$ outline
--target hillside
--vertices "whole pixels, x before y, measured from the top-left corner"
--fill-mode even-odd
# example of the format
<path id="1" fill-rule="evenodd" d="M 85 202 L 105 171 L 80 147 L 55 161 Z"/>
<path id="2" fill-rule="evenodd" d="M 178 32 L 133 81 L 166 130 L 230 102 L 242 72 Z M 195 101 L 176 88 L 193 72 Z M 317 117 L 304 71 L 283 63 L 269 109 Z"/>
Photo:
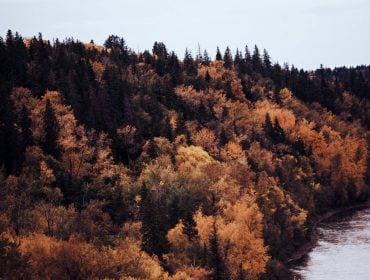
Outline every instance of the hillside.
<path id="1" fill-rule="evenodd" d="M 27 40 L 9 30 L 5 38 L 0 40 L 0 279 L 160 279 L 286 279 L 290 276 L 283 265 L 296 250 L 309 239 L 315 218 L 333 209 L 366 201 L 369 196 L 369 179 L 368 156 L 370 112 L 370 66 L 330 69 L 322 67 L 315 71 L 299 70 L 293 66 L 274 64 L 266 50 L 261 52 L 256 45 L 251 53 L 248 48 L 233 55 L 228 48 L 222 55 L 218 48 L 214 61 L 206 52 L 199 52 L 195 57 L 187 50 L 182 61 L 161 42 L 155 42 L 152 50 L 137 54 L 127 46 L 123 38 L 111 35 L 102 47 L 69 39 L 52 43 L 39 36 Z"/>

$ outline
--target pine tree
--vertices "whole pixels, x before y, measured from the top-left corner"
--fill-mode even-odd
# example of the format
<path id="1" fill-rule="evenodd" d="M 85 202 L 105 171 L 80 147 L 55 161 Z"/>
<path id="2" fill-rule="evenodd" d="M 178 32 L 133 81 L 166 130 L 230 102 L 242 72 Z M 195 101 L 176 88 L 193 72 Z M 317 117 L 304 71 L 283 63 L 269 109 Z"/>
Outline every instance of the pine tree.
<path id="1" fill-rule="evenodd" d="M 236 52 L 234 59 L 234 65 L 238 67 L 239 69 L 243 61 L 242 53 L 237 49 Z"/>
<path id="2" fill-rule="evenodd" d="M 233 65 L 233 60 L 231 52 L 228 46 L 225 51 L 223 59 L 225 68 L 231 69 Z"/>
<path id="3" fill-rule="evenodd" d="M 198 47 L 196 57 L 196 62 L 199 63 L 203 63 L 203 56 L 201 50 L 200 44 L 198 44 Z"/>
<path id="4" fill-rule="evenodd" d="M 212 279 L 215 280 L 224 280 L 229 279 L 227 268 L 225 261 L 220 250 L 218 236 L 216 225 L 215 221 L 214 221 L 212 230 L 209 241 L 210 245 L 210 268 L 213 269 Z"/>
<path id="5" fill-rule="evenodd" d="M 141 189 L 141 194 L 140 213 L 140 219 L 142 223 L 141 231 L 142 235 L 142 248 L 148 253 L 157 255 L 160 260 L 162 260 L 162 255 L 167 252 L 168 252 L 169 244 L 166 236 L 168 229 L 166 225 L 166 215 L 162 209 L 162 201 L 155 201 L 147 187 L 144 184 Z"/>
<path id="6" fill-rule="evenodd" d="M 22 107 L 20 124 L 21 132 L 21 152 L 24 154 L 25 151 L 28 146 L 32 144 L 33 140 L 32 140 L 31 121 L 29 117 L 28 112 L 25 106 Z"/>
<path id="7" fill-rule="evenodd" d="M 196 228 L 196 223 L 193 217 L 193 215 L 192 211 L 187 211 L 183 219 L 183 225 L 184 225 L 183 229 L 183 233 L 187 236 L 189 240 L 193 240 L 197 237 L 198 233 L 197 229 Z"/>
<path id="8" fill-rule="evenodd" d="M 252 72 L 252 59 L 251 54 L 247 45 L 245 47 L 245 52 L 243 64 L 243 67 L 241 67 L 241 71 L 243 74 L 246 73 L 251 74 Z"/>
<path id="9" fill-rule="evenodd" d="M 4 165 L 7 174 L 17 174 L 20 169 L 22 157 L 21 144 L 21 137 L 18 129 L 16 126 L 16 122 L 15 117 L 13 111 L 13 107 L 10 102 L 7 101 L 3 118 L 3 125 L 0 126 L 0 138 L 1 142 L 0 149 L 0 159 Z"/>
<path id="10" fill-rule="evenodd" d="M 45 110 L 43 118 L 44 122 L 44 126 L 45 136 L 43 143 L 43 148 L 45 153 L 53 156 L 57 158 L 59 154 L 58 152 L 57 145 L 58 136 L 59 132 L 57 120 L 53 109 L 51 104 L 49 100 L 47 100 L 46 103 Z"/>
<path id="11" fill-rule="evenodd" d="M 155 42 L 152 50 L 153 54 L 157 56 L 158 59 L 165 60 L 167 59 L 168 55 L 167 49 L 164 43 L 162 42 Z"/>
<path id="12" fill-rule="evenodd" d="M 280 142 L 284 142 L 286 138 L 285 133 L 283 129 L 280 125 L 278 120 L 277 117 L 275 117 L 273 131 L 274 129 L 274 133 L 275 141 L 279 143 Z"/>
<path id="13" fill-rule="evenodd" d="M 208 69 L 206 72 L 205 80 L 208 84 L 211 80 L 211 77 L 208 71 Z"/>
<path id="14" fill-rule="evenodd" d="M 211 58 L 210 58 L 208 53 L 207 50 L 204 50 L 203 56 L 203 60 L 202 64 L 205 65 L 209 65 L 211 61 Z"/>
<path id="15" fill-rule="evenodd" d="M 217 47 L 216 55 L 216 59 L 217 61 L 221 61 L 222 60 L 222 56 L 221 53 L 219 49 L 219 47 Z"/>
<path id="16" fill-rule="evenodd" d="M 252 57 L 252 62 L 253 70 L 260 73 L 262 69 L 262 61 L 260 53 L 258 48 L 256 44 L 254 50 Z"/>
<path id="17" fill-rule="evenodd" d="M 247 280 L 247 275 L 242 266 L 242 263 L 240 263 L 239 270 L 236 280 Z"/>
<path id="18" fill-rule="evenodd" d="M 266 113 L 265 120 L 264 130 L 267 136 L 271 137 L 273 134 L 273 127 L 270 115 L 268 114 L 270 113 Z"/>
<path id="19" fill-rule="evenodd" d="M 187 48 L 185 51 L 184 61 L 183 59 L 184 68 L 187 74 L 190 75 L 196 75 L 197 71 L 197 70 L 194 64 L 194 60 L 192 56 L 190 51 Z"/>
<path id="20" fill-rule="evenodd" d="M 271 71 L 272 65 L 270 56 L 265 48 L 263 51 L 263 62 L 264 72 L 265 76 L 269 77 L 271 75 Z"/>

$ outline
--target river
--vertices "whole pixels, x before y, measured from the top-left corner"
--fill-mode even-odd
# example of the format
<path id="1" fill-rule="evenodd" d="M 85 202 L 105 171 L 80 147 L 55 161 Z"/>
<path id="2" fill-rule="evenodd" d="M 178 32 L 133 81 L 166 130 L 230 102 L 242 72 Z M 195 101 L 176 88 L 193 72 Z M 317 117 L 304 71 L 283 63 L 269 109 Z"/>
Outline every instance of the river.
<path id="1" fill-rule="evenodd" d="M 318 229 L 318 241 L 316 246 L 300 261 L 292 267 L 292 270 L 302 277 L 296 279 L 319 280 L 370 280 L 370 209 L 363 210 L 351 211 L 339 214 L 332 217 L 319 224 Z"/>

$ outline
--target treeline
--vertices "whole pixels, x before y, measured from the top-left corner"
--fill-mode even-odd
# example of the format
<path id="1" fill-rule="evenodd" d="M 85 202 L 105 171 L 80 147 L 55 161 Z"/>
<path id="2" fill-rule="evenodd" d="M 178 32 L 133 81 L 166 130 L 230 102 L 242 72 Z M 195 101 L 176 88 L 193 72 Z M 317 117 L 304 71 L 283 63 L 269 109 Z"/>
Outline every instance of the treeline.
<path id="1" fill-rule="evenodd" d="M 228 47 L 223 55 L 218 48 L 214 61 L 206 52 L 198 51 L 195 57 L 187 50 L 182 61 L 162 43 L 155 42 L 152 50 L 137 54 L 127 46 L 123 38 L 111 35 L 102 47 L 69 39 L 51 43 L 40 36 L 28 40 L 9 30 L 5 39 L 0 38 L 0 194 L 0 279 L 101 279 L 287 279 L 289 275 L 282 264 L 309 237 L 311 224 L 317 215 L 334 208 L 368 199 L 368 125 L 370 117 L 370 67 L 319 69 L 311 72 L 273 63 L 267 51 L 261 53 L 256 45 L 251 54 L 247 47 L 233 55 Z"/>

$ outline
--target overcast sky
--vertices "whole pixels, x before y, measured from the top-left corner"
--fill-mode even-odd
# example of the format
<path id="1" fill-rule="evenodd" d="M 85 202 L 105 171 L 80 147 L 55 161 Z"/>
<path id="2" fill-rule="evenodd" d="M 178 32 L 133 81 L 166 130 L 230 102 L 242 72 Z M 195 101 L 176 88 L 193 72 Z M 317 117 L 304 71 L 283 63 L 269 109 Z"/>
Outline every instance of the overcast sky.
<path id="1" fill-rule="evenodd" d="M 19 31 L 24 38 L 41 32 L 46 39 L 73 37 L 82 41 L 88 41 L 92 39 L 97 43 L 102 44 L 109 34 L 114 34 L 124 37 L 129 46 L 135 50 L 151 49 L 155 40 L 164 42 L 169 50 L 173 50 L 182 57 L 186 47 L 196 52 L 198 44 L 213 56 L 218 45 L 223 51 L 227 45 L 234 51 L 237 47 L 242 50 L 247 43 L 251 50 L 256 43 L 261 50 L 266 47 L 274 61 L 285 62 L 308 69 L 317 68 L 322 64 L 329 67 L 347 65 L 370 64 L 370 0 L 364 0 L 219 0 L 188 0 L 184 1 L 168 0 L 14 0 L 0 0 L 0 26 L 1 36 L 5 36 L 7 30 Z"/>

